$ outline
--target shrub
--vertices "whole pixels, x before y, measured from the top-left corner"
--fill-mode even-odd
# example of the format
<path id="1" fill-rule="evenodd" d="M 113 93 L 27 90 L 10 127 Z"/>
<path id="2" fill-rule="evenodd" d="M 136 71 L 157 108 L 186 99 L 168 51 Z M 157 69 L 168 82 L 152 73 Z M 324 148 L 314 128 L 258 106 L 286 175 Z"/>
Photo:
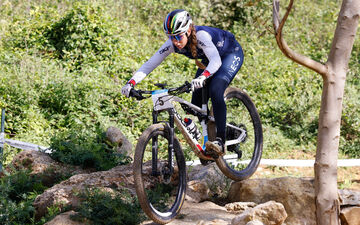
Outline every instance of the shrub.
<path id="1" fill-rule="evenodd" d="M 79 195 L 83 200 L 78 209 L 76 210 L 78 214 L 71 218 L 75 220 L 85 221 L 83 220 L 89 221 L 90 219 L 91 224 L 102 225 L 108 225 L 125 224 L 130 225 L 134 224 L 139 224 L 146 218 L 142 213 L 140 206 L 136 199 L 137 198 L 132 197 L 129 192 L 125 190 L 121 190 L 118 192 L 110 193 L 102 191 L 98 189 L 89 190 Z"/>
<path id="2" fill-rule="evenodd" d="M 43 217 L 36 221 L 35 218 L 35 208 L 33 207 L 33 203 L 36 197 L 44 191 L 47 187 L 43 185 L 41 176 L 31 175 L 29 170 L 22 170 L 3 176 L 0 180 L 0 224 L 8 225 L 19 224 L 34 224 L 32 225 L 42 224 L 54 217 L 57 214 L 61 211 L 55 206 L 48 211 L 52 212 L 45 217 Z"/>
<path id="3" fill-rule="evenodd" d="M 111 43 L 116 39 L 112 39 L 105 21 L 105 17 L 103 14 L 103 9 L 99 6 L 94 6 L 81 4 L 77 4 L 62 18 L 58 21 L 52 24 L 49 28 L 45 30 L 44 36 L 47 41 L 49 46 L 54 50 L 55 56 L 72 64 L 75 69 L 80 68 L 82 63 L 86 62 L 90 63 L 110 57 L 111 53 Z"/>
<path id="4" fill-rule="evenodd" d="M 116 152 L 115 146 L 112 146 L 107 143 L 105 134 L 100 128 L 96 128 L 95 132 L 90 130 L 80 130 L 75 128 L 58 134 L 51 138 L 51 147 L 52 151 L 50 155 L 53 159 L 64 163 L 81 166 L 84 168 L 94 168 L 98 170 L 107 170 L 112 168 L 115 166 L 128 163 L 130 160 L 129 158 Z"/>
<path id="5" fill-rule="evenodd" d="M 211 0 L 207 6 L 207 7 L 203 9 L 203 13 L 207 14 L 206 21 L 208 23 L 212 26 L 218 27 L 227 30 L 233 31 L 235 27 L 249 25 L 254 25 L 254 21 L 262 20 L 265 12 L 270 9 L 269 3 L 263 1 L 257 0 L 235 1 L 237 0 Z"/>

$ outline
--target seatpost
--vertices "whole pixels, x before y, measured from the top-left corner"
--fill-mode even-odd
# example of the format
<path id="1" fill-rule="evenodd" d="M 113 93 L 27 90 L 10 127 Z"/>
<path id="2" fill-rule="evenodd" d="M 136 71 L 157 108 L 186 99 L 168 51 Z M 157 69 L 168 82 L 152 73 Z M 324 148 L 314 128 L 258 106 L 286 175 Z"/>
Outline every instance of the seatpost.
<path id="1" fill-rule="evenodd" d="M 204 138 L 203 143 L 203 149 L 205 149 L 205 144 L 208 140 L 208 134 L 206 120 L 205 118 L 202 118 L 200 122 L 202 129 L 202 134 Z M 207 101 L 208 100 L 207 95 L 208 92 L 207 91 L 206 84 L 202 89 L 202 105 L 201 107 L 203 111 L 208 112 L 208 108 Z"/>

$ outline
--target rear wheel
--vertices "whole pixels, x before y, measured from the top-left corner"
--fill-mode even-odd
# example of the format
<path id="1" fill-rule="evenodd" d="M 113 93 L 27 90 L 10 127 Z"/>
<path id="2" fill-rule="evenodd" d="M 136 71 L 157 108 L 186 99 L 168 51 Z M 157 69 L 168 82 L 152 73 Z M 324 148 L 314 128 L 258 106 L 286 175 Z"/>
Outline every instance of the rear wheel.
<path id="1" fill-rule="evenodd" d="M 143 132 L 138 141 L 135 151 L 133 171 L 135 187 L 139 202 L 144 212 L 155 222 L 161 224 L 169 223 L 179 212 L 183 204 L 185 198 L 186 184 L 186 168 L 184 156 L 178 140 L 174 137 L 174 153 L 172 158 L 172 162 L 169 163 L 169 152 L 168 150 L 170 138 L 168 126 L 163 124 L 153 124 Z"/>
<path id="2" fill-rule="evenodd" d="M 263 136 L 260 118 L 255 106 L 248 95 L 240 89 L 229 87 L 231 88 L 226 89 L 224 96 L 227 109 L 226 144 L 226 154 L 223 156 L 216 159 L 215 160 L 220 170 L 229 178 L 237 181 L 249 178 L 256 170 L 260 162 L 262 154 Z M 209 128 L 209 139 L 214 140 L 216 136 L 216 129 L 213 122 L 208 124 Z M 211 108 L 211 113 L 213 112 Z"/>

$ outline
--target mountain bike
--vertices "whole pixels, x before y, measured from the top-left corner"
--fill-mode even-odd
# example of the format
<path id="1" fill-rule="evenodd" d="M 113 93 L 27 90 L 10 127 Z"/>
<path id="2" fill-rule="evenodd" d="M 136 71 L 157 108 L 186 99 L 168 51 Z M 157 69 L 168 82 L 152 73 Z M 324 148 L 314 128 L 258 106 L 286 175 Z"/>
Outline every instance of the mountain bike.
<path id="1" fill-rule="evenodd" d="M 187 184 L 186 179 L 186 164 L 184 154 L 177 136 L 181 133 L 186 142 L 204 165 L 214 160 L 224 175 L 236 181 L 247 179 L 255 172 L 261 159 L 263 138 L 261 121 L 256 108 L 249 96 L 241 89 L 230 87 L 226 89 L 224 96 L 227 109 L 226 140 L 225 144 L 226 150 L 223 156 L 206 149 L 206 142 L 215 140 L 216 130 L 212 107 L 209 109 L 206 96 L 206 87 L 202 88 L 202 104 L 201 108 L 179 97 L 180 93 L 190 93 L 191 85 L 188 81 L 179 87 L 167 89 L 164 84 L 156 84 L 160 89 L 152 91 L 131 89 L 130 96 L 140 100 L 151 97 L 153 102 L 152 118 L 153 122 L 141 135 L 136 146 L 134 158 L 133 171 L 135 187 L 139 202 L 144 212 L 156 223 L 165 224 L 174 219 L 178 214 L 184 202 Z M 202 136 L 201 140 L 189 130 L 186 124 L 176 109 L 182 109 L 185 113 L 199 119 L 202 129 Z M 169 119 L 161 120 L 161 112 L 167 112 Z"/>

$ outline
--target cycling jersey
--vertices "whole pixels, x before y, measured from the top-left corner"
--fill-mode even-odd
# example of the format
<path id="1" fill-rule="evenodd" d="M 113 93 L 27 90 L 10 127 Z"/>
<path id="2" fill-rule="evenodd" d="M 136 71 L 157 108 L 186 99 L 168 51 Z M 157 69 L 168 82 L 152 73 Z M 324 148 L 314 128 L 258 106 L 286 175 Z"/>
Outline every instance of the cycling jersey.
<path id="1" fill-rule="evenodd" d="M 242 49 L 240 45 L 235 39 L 234 35 L 229 32 L 216 28 L 204 26 L 195 26 L 196 30 L 197 46 L 197 58 L 201 60 L 206 66 L 205 70 L 199 68 L 196 73 L 195 77 L 202 75 L 206 76 L 208 81 L 207 86 L 208 95 L 211 99 L 214 110 L 214 115 L 216 127 L 216 136 L 220 138 L 225 144 L 226 124 L 226 105 L 224 101 L 224 94 L 225 90 L 233 79 L 243 64 L 244 57 Z M 140 82 L 145 76 L 151 72 L 171 53 L 183 54 L 189 58 L 193 58 L 189 44 L 189 40 L 185 47 L 181 49 L 178 49 L 169 38 L 154 55 L 146 62 L 141 66 L 128 83 L 134 85 Z M 191 102 L 201 108 L 202 99 L 201 90 L 197 89 L 193 93 Z"/>
<path id="2" fill-rule="evenodd" d="M 202 59 L 208 63 L 206 69 L 210 74 L 215 74 L 220 67 L 222 63 L 221 57 L 229 53 L 233 52 L 234 48 L 239 45 L 235 39 L 234 35 L 232 33 L 216 28 L 205 26 L 195 26 L 196 30 L 197 44 L 197 58 Z M 189 58 L 193 58 L 190 50 L 189 43 L 182 49 L 179 49 L 175 46 L 173 44 L 169 38 L 152 57 L 148 61 L 144 63 L 131 79 L 136 84 L 140 82 L 147 75 L 153 71 L 169 54 L 174 53 L 183 54 Z"/>
<path id="3" fill-rule="evenodd" d="M 198 37 L 197 56 L 198 59 L 206 59 L 206 55 L 203 50 L 204 48 L 209 47 L 215 47 L 221 57 L 227 53 L 233 52 L 235 42 L 235 38 L 233 34 L 227 31 L 222 30 L 217 28 L 205 26 L 195 26 L 197 33 L 197 37 L 199 33 L 200 39 Z M 185 55 L 188 57 L 193 59 L 189 46 L 187 44 L 183 49 L 179 49 L 175 48 L 175 52 L 181 54 Z M 211 41 L 212 43 L 208 42 Z"/>

